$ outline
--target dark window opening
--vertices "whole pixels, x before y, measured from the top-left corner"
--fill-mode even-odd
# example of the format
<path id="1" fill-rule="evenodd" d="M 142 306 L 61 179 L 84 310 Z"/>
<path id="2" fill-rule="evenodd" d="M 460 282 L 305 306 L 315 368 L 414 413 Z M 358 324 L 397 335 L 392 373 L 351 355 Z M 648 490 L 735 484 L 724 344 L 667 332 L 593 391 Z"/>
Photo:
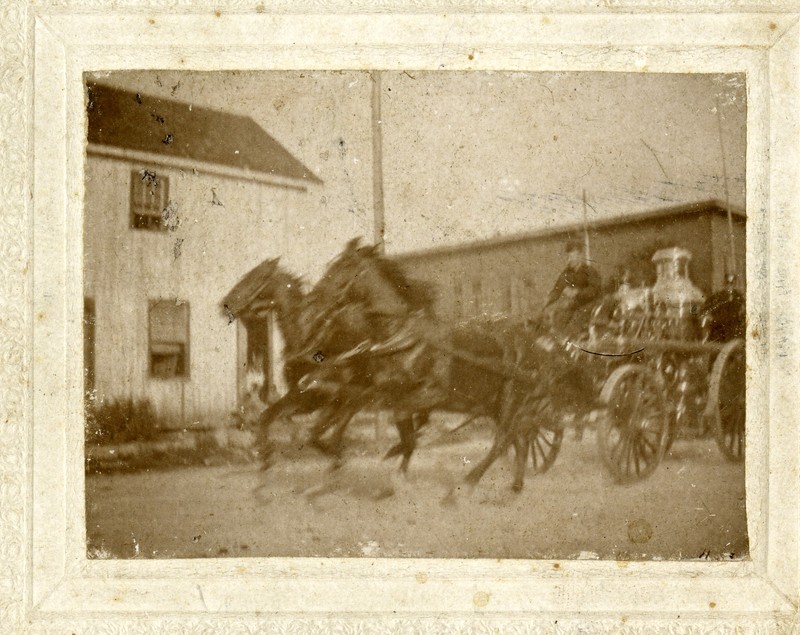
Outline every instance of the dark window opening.
<path id="1" fill-rule="evenodd" d="M 157 175 L 155 171 L 143 169 L 131 173 L 130 203 L 131 215 L 131 228 L 158 231 L 166 231 L 166 225 L 163 220 L 163 213 L 168 204 L 169 186 L 169 181 L 168 177 Z"/>
<path id="2" fill-rule="evenodd" d="M 238 335 L 237 339 L 238 371 L 237 381 L 241 403 L 246 404 L 257 394 L 262 403 L 271 403 L 279 397 L 272 373 L 271 342 L 270 336 L 272 316 L 260 317 L 242 318 L 237 321 Z"/>
<path id="3" fill-rule="evenodd" d="M 149 368 L 151 377 L 163 379 L 187 377 L 189 373 L 188 355 L 189 349 L 189 303 L 178 304 L 175 300 L 157 300 L 150 303 L 149 320 Z"/>

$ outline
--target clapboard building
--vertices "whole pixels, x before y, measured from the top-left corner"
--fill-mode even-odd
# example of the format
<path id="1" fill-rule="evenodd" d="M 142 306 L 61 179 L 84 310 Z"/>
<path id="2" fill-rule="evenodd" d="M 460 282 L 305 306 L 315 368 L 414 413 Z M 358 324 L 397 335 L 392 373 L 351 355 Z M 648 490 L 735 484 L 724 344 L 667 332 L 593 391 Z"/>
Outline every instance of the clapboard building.
<path id="1" fill-rule="evenodd" d="M 86 388 L 99 400 L 146 399 L 172 424 L 182 426 L 199 421 L 219 421 L 236 406 L 248 370 L 263 371 L 269 381 L 278 380 L 280 336 L 268 320 L 258 323 L 230 322 L 220 309 L 220 300 L 242 275 L 264 259 L 286 253 L 286 224 L 298 210 L 304 209 L 321 181 L 251 118 L 172 100 L 156 98 L 92 82 L 87 87 L 88 139 L 85 178 L 84 256 Z"/>
<path id="2" fill-rule="evenodd" d="M 438 291 L 436 312 L 442 319 L 457 320 L 500 313 L 528 317 L 538 315 L 557 277 L 565 266 L 564 245 L 570 239 L 585 240 L 584 226 L 572 226 L 532 233 L 398 255 L 396 259 L 412 277 L 432 283 Z M 607 290 L 611 290 L 626 270 L 634 277 L 634 283 L 652 284 L 656 272 L 650 260 L 656 250 L 665 247 L 679 246 L 691 251 L 690 275 L 696 286 L 708 294 L 723 287 L 729 266 L 732 232 L 735 260 L 734 268 L 741 289 L 745 280 L 745 214 L 738 210 L 731 214 L 731 224 L 723 205 L 715 200 L 665 209 L 604 220 L 588 226 L 589 248 L 592 264 L 598 269 Z"/>

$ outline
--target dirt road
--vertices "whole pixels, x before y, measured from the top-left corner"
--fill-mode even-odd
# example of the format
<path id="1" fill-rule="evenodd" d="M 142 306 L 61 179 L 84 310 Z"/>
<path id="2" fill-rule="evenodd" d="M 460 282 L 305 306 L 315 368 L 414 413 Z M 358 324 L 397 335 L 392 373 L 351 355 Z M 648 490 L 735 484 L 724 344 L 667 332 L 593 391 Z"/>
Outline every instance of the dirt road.
<path id="1" fill-rule="evenodd" d="M 484 454 L 486 441 L 465 440 L 451 445 L 420 447 L 406 478 L 397 473 L 396 464 L 371 456 L 354 456 L 338 471 L 330 473 L 328 462 L 309 449 L 263 473 L 254 464 L 87 476 L 87 535 L 91 556 L 163 558 L 243 556 L 317 556 L 559 558 L 594 557 L 623 559 L 742 558 L 748 549 L 745 509 L 744 466 L 727 463 L 711 440 L 678 442 L 651 479 L 628 486 L 616 486 L 602 469 L 592 433 L 577 443 L 569 431 L 554 467 L 544 475 L 529 476 L 522 494 L 510 492 L 511 458 L 498 461 L 475 490 L 469 491 L 460 482 L 472 464 Z"/>

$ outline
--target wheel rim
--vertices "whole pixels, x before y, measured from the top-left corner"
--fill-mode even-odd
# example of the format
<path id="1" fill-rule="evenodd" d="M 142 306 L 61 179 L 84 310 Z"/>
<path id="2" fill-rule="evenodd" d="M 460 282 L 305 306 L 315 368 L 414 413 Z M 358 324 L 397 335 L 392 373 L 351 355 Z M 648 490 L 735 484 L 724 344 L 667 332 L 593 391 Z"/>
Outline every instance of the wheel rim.
<path id="1" fill-rule="evenodd" d="M 653 472 L 662 459 L 667 439 L 667 428 L 660 386 L 643 367 L 632 367 L 617 377 L 607 401 L 609 405 L 605 424 L 600 436 L 601 452 L 608 467 L 619 482 L 632 482 L 646 477 Z"/>
<path id="2" fill-rule="evenodd" d="M 535 473 L 542 473 L 551 467 L 559 451 L 563 436 L 563 430 L 556 430 L 537 425 L 529 434 L 531 462 Z"/>
<path id="3" fill-rule="evenodd" d="M 524 399 L 517 412 L 516 419 L 517 431 L 527 436 L 531 466 L 535 474 L 541 474 L 547 471 L 553 464 L 559 452 L 564 431 L 550 425 L 552 406 L 547 398 L 539 397 L 529 397 Z"/>

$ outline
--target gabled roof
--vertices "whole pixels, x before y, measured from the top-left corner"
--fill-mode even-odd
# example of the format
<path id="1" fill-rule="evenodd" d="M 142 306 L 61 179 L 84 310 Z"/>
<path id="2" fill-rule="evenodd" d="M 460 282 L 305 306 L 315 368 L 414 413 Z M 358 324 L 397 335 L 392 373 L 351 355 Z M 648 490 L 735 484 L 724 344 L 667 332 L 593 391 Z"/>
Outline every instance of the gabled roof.
<path id="1" fill-rule="evenodd" d="M 582 224 L 574 224 L 508 236 L 503 236 L 471 242 L 393 254 L 392 258 L 397 261 L 416 260 L 479 250 L 495 249 L 531 241 L 532 242 L 583 236 L 584 228 Z M 600 219 L 587 225 L 589 232 L 601 231 L 610 228 L 672 218 L 683 218 L 705 214 L 727 216 L 726 206 L 722 203 L 714 199 L 682 205 L 667 207 L 649 211 L 608 218 Z M 732 208 L 731 215 L 734 222 L 741 223 L 746 222 L 746 215 L 743 210 Z"/>
<path id="2" fill-rule="evenodd" d="M 90 143 L 196 161 L 286 178 L 320 182 L 316 176 L 263 129 L 250 117 L 192 105 L 184 102 L 154 97 L 117 88 L 90 81 L 87 86 L 88 139 Z"/>

